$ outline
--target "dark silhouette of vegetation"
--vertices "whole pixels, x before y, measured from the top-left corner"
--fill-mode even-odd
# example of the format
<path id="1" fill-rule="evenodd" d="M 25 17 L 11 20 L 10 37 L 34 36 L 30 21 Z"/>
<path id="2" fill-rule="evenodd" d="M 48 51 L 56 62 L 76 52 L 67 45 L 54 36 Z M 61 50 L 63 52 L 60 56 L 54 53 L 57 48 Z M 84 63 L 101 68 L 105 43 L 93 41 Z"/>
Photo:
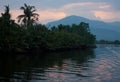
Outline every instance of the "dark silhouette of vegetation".
<path id="1" fill-rule="evenodd" d="M 95 42 L 98 44 L 120 44 L 120 41 L 118 40 L 111 41 L 105 40 L 100 40 Z"/>
<path id="2" fill-rule="evenodd" d="M 23 15 L 19 15 L 18 17 L 18 21 L 19 23 L 22 19 L 22 23 L 23 23 L 25 27 L 29 27 L 30 26 L 37 20 L 38 20 L 38 16 L 40 16 L 36 13 L 34 13 L 36 10 L 34 6 L 29 6 L 31 5 L 24 4 L 24 6 L 23 6 L 19 9 L 23 10 L 24 15 L 23 13 Z"/>
<path id="3" fill-rule="evenodd" d="M 74 24 L 71 26 L 67 25 L 63 25 L 61 24 L 55 27 L 55 26 L 48 29 L 45 25 L 39 24 L 34 24 L 35 20 L 38 20 L 38 14 L 33 12 L 35 11 L 35 7 L 24 4 L 25 7 L 21 7 L 22 10 L 24 10 L 24 15 L 20 15 L 18 16 L 19 20 L 19 22 L 22 18 L 23 25 L 19 25 L 12 20 L 9 11 L 9 6 L 6 6 L 5 12 L 3 13 L 2 14 L 0 18 L 0 50 L 4 51 L 8 50 L 13 51 L 17 51 L 22 52 L 27 51 L 32 49 L 41 51 L 46 50 L 63 50 L 76 48 L 80 48 L 93 47 L 95 44 L 95 35 L 91 34 L 89 27 L 89 24 L 87 23 L 82 22 L 79 24 L 78 25 Z M 26 25 L 27 29 L 24 28 Z"/>

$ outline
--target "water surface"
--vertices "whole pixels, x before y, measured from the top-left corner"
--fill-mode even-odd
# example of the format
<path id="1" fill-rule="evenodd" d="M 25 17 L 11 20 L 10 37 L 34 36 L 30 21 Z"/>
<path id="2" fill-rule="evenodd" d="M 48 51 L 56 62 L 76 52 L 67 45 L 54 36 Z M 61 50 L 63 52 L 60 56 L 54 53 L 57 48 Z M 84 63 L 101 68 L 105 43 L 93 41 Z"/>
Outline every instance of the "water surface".
<path id="1" fill-rule="evenodd" d="M 99 45 L 98 48 L 91 50 L 93 49 L 82 50 L 65 52 L 49 53 L 41 53 L 43 54 L 36 53 L 31 55 L 29 54 L 24 55 L 22 54 L 17 54 L 10 56 L 9 54 L 0 56 L 0 82 L 119 82 L 120 80 L 120 71 L 119 73 L 120 67 L 120 48 L 119 46 L 103 45 Z"/>

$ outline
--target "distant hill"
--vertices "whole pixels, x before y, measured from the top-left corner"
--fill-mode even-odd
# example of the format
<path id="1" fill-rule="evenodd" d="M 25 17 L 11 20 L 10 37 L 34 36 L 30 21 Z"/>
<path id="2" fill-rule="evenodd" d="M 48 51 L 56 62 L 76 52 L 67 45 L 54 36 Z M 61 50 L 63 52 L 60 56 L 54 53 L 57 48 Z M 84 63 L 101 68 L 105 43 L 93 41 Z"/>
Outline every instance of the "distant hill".
<path id="1" fill-rule="evenodd" d="M 100 39 L 109 40 L 120 40 L 120 22 L 113 22 L 109 23 L 101 21 L 93 20 L 88 19 L 83 17 L 72 15 L 73 16 L 69 16 L 62 19 L 56 21 L 50 22 L 47 24 L 45 24 L 49 27 L 56 26 L 60 24 L 66 25 L 79 24 L 80 22 L 84 22 L 89 23 L 90 29 L 93 34 L 96 35 L 97 40 L 102 40 Z"/>

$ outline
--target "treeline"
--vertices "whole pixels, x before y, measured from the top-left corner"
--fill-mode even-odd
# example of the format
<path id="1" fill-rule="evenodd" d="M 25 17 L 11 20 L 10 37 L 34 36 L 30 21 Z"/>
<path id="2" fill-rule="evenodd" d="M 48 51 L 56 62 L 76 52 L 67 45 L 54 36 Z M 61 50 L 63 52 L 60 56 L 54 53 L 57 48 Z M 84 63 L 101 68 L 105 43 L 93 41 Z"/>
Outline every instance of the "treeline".
<path id="1" fill-rule="evenodd" d="M 99 40 L 95 42 L 98 44 L 120 44 L 120 40 L 109 41 L 107 40 Z"/>
<path id="2" fill-rule="evenodd" d="M 89 27 L 89 24 L 82 22 L 79 24 L 78 25 L 74 24 L 72 26 L 66 25 L 64 25 L 60 24 L 60 25 L 49 28 L 44 25 L 35 23 L 35 20 L 38 20 L 36 16 L 38 16 L 38 14 L 31 12 L 36 10 L 30 10 L 35 7 L 31 6 L 25 4 L 25 7 L 22 7 L 20 8 L 24 10 L 24 15 L 20 15 L 18 16 L 19 20 L 19 22 L 22 18 L 22 22 L 20 25 L 14 22 L 15 21 L 11 19 L 11 16 L 9 12 L 9 6 L 6 6 L 6 8 L 5 12 L 1 14 L 0 21 L 0 50 L 4 51 L 8 50 L 13 51 L 24 51 L 34 49 L 38 49 L 42 51 L 45 50 L 50 50 L 65 49 L 80 48 L 89 47 L 93 47 L 95 44 L 95 35 L 91 34 Z M 27 12 L 26 14 L 25 10 L 26 8 Z M 36 15 L 33 17 L 31 16 Z M 32 14 L 29 14 L 30 13 Z"/>

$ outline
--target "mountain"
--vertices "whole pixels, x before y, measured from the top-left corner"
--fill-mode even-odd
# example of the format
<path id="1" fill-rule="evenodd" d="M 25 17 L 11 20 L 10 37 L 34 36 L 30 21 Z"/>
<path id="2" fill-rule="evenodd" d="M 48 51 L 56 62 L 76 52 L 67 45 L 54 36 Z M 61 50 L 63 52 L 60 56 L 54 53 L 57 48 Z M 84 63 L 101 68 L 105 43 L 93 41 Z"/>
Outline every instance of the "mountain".
<path id="1" fill-rule="evenodd" d="M 101 21 L 93 20 L 88 19 L 83 17 L 72 15 L 73 16 L 69 16 L 62 19 L 56 21 L 50 22 L 47 24 L 45 25 L 49 27 L 60 25 L 59 24 L 67 25 L 78 24 L 81 22 L 84 22 L 89 23 L 90 29 L 93 34 L 96 35 L 97 40 L 102 40 L 100 39 L 107 40 L 120 40 L 120 36 L 119 38 L 120 34 L 120 22 L 109 22 L 111 23 Z"/>

